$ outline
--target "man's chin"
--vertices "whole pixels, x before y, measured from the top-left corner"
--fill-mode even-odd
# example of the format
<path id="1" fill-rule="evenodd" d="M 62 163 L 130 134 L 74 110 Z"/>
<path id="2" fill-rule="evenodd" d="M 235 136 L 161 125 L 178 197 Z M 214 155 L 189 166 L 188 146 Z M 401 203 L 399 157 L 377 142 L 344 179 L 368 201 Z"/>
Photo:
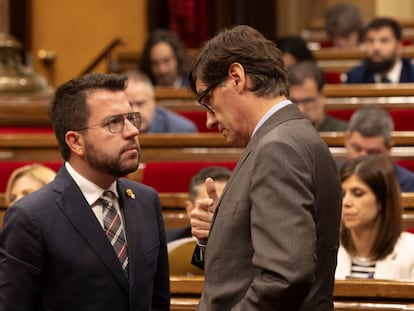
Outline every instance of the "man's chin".
<path id="1" fill-rule="evenodd" d="M 174 85 L 175 81 L 175 79 L 171 77 L 164 77 L 166 78 L 162 78 L 158 80 L 158 85 L 161 86 L 167 87 L 170 86 Z"/>
<path id="2" fill-rule="evenodd" d="M 393 60 L 383 60 L 381 61 L 370 61 L 369 60 L 368 65 L 372 72 L 380 74 L 386 73 L 392 69 L 395 63 L 395 61 Z"/>

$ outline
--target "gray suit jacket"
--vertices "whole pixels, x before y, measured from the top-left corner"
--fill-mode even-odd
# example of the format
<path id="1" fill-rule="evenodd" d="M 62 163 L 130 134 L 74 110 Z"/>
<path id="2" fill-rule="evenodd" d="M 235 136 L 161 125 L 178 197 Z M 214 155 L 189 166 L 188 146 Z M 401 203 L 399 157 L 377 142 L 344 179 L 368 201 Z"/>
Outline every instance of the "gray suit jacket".
<path id="1" fill-rule="evenodd" d="M 342 194 L 338 170 L 329 150 L 310 123 L 305 119 L 296 106 L 292 104 L 283 108 L 268 119 L 252 138 L 235 168 L 218 204 L 205 251 L 205 280 L 204 289 L 198 310 L 205 311 L 244 310 L 252 311 L 257 310 L 264 311 L 291 310 L 316 311 L 333 310 L 333 287 L 337 253 Z"/>
<path id="2" fill-rule="evenodd" d="M 157 193 L 151 188 L 122 178 L 118 180 L 119 201 L 124 214 L 126 235 L 128 243 L 129 271 L 128 280 L 111 245 L 96 217 L 80 190 L 63 166 L 54 181 L 33 194 L 28 195 L 8 209 L 0 236 L 0 310 L 69 310 L 131 311 L 154 310 L 169 311 L 169 284 L 168 259 L 161 210 Z M 125 190 L 130 189 L 135 193 L 135 198 L 130 198 Z"/>

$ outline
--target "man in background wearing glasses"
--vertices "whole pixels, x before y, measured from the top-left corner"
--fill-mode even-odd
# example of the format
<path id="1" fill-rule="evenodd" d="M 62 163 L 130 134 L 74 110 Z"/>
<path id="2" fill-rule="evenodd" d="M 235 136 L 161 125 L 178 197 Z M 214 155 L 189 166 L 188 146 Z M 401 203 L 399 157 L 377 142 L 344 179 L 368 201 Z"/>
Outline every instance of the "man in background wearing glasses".
<path id="1" fill-rule="evenodd" d="M 193 260 L 200 268 L 204 265 L 205 284 L 198 311 L 223 310 L 276 311 L 274 310 L 333 311 L 333 288 L 338 242 L 342 191 L 336 164 L 326 145 L 312 126 L 294 104 L 287 99 L 287 79 L 281 54 L 275 45 L 249 26 L 237 26 L 221 32 L 207 43 L 197 57 L 189 76 L 189 82 L 192 89 L 198 96 L 197 101 L 207 109 L 207 127 L 217 127 L 230 145 L 246 148 L 219 199 L 212 179 L 206 179 L 205 185 L 209 198 L 197 200 L 191 216 L 192 233 L 198 240 L 199 247 L 195 252 Z"/>
<path id="2" fill-rule="evenodd" d="M 121 177 L 137 169 L 139 162 L 140 152 L 138 136 L 142 115 L 133 111 L 124 93 L 126 77 L 114 75 L 90 74 L 67 82 L 57 89 L 49 111 L 53 127 L 65 162 L 54 181 L 40 190 L 16 202 L 6 213 L 3 230 L 0 234 L 0 310 L 169 310 L 169 279 L 167 253 L 161 210 L 157 193 L 152 189 Z"/>
<path id="3" fill-rule="evenodd" d="M 325 78 L 323 71 L 313 62 L 306 61 L 296 64 L 289 68 L 288 76 L 290 100 L 297 105 L 306 118 L 310 121 L 317 131 L 321 132 L 332 131 L 345 131 L 347 127 L 347 123 L 344 121 L 327 115 L 325 111 L 325 96 L 324 94 Z"/>

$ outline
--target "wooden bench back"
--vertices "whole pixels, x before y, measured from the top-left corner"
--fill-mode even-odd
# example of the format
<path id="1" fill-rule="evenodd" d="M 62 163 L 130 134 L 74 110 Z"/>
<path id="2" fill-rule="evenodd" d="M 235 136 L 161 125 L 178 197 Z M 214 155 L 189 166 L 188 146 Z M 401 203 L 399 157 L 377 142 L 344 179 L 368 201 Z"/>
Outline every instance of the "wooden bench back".
<path id="1" fill-rule="evenodd" d="M 352 310 L 369 311 L 414 310 L 414 283 L 410 282 L 404 282 L 380 280 L 336 280 L 334 287 L 334 301 L 335 311 L 348 311 Z M 187 277 L 181 276 L 170 276 L 171 306 L 171 310 L 177 311 L 188 310 L 196 310 L 197 305 L 203 289 L 204 283 L 204 276 Z"/>

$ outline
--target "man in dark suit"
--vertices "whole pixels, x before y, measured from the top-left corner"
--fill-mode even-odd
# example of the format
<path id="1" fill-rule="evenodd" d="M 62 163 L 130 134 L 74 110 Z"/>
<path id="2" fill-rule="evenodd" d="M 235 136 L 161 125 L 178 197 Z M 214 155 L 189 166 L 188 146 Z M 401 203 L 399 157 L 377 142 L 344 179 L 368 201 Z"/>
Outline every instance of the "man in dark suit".
<path id="1" fill-rule="evenodd" d="M 354 68 L 347 73 L 347 78 L 346 83 L 395 83 L 414 82 L 414 67 L 410 59 L 402 58 L 402 33 L 400 25 L 393 19 L 380 17 L 373 19 L 370 24 L 366 27 L 364 40 L 364 44 L 367 58 L 361 65 Z"/>
<path id="2" fill-rule="evenodd" d="M 53 181 L 40 190 L 24 197 L 8 209 L 4 221 L 4 227 L 0 234 L 0 310 L 126 310 L 169 310 L 169 280 L 167 251 L 161 210 L 157 193 L 153 189 L 121 177 L 137 169 L 140 155 L 138 136 L 141 119 L 140 114 L 132 111 L 124 93 L 125 77 L 114 75 L 92 74 L 69 81 L 58 88 L 50 107 L 51 120 L 65 162 Z"/>
<path id="3" fill-rule="evenodd" d="M 150 80 L 146 75 L 134 70 L 130 70 L 125 73 L 128 77 L 128 84 L 125 91 L 127 98 L 131 104 L 133 111 L 137 111 L 141 113 L 142 117 L 142 123 L 140 131 L 148 133 L 188 133 L 197 132 L 197 126 L 190 120 L 172 111 L 160 107 L 156 105 L 153 86 Z"/>
<path id="4" fill-rule="evenodd" d="M 345 137 L 345 145 L 347 153 L 347 158 L 351 159 L 369 154 L 379 154 L 385 157 L 390 157 L 393 145 L 392 136 L 392 132 L 394 129 L 394 123 L 392 118 L 386 110 L 378 107 L 362 107 L 353 114 L 348 125 Z M 399 182 L 401 192 L 414 192 L 414 173 L 401 166 L 396 163 L 392 163 L 397 178 Z"/>
<path id="5" fill-rule="evenodd" d="M 198 310 L 258 310 L 265 311 L 284 310 L 333 311 L 333 287 L 337 253 L 342 192 L 338 173 L 335 162 L 326 145 L 309 122 L 292 102 L 286 99 L 288 92 L 286 74 L 280 52 L 275 45 L 249 26 L 238 26 L 221 32 L 207 43 L 195 61 L 189 76 L 190 87 L 198 96 L 197 101 L 207 109 L 207 127 L 217 127 L 232 146 L 246 147 L 219 200 L 212 179 L 206 179 L 206 188 L 209 198 L 196 201 L 196 207 L 191 216 L 192 232 L 197 237 L 200 248 L 194 253 L 194 262 L 200 265 L 204 263 L 205 283 Z"/>

